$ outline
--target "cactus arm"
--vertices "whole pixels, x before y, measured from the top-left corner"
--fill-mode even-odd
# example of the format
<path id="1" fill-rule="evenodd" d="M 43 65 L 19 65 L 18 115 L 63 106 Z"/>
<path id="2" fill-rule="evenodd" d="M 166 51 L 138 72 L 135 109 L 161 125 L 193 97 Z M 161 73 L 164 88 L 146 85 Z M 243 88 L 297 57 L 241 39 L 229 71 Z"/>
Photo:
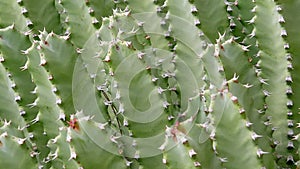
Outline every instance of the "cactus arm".
<path id="1" fill-rule="evenodd" d="M 44 67 L 40 66 L 41 60 L 40 56 L 40 52 L 36 48 L 37 44 L 35 44 L 25 51 L 25 53 L 28 58 L 28 69 L 31 74 L 33 82 L 36 84 L 36 89 L 37 99 L 31 105 L 39 108 L 39 112 L 36 117 L 36 119 L 31 122 L 31 127 L 42 127 L 42 130 L 37 128 L 33 131 L 33 135 L 37 137 L 39 146 L 37 150 L 43 152 L 39 155 L 42 160 L 42 164 L 40 165 L 46 166 L 50 165 L 57 166 L 55 165 L 62 166 L 67 165 L 73 166 L 78 164 L 75 162 L 71 153 L 69 153 L 69 158 L 65 153 L 67 152 L 62 152 L 58 151 L 70 146 L 68 142 L 66 138 L 62 139 L 56 138 L 60 135 L 64 136 L 64 128 L 65 126 L 61 120 L 64 120 L 65 116 L 63 111 L 58 105 L 60 102 L 58 97 L 53 91 L 53 86 L 49 79 L 49 75 L 46 71 Z M 43 144 L 52 145 L 46 148 Z"/>
<path id="2" fill-rule="evenodd" d="M 48 117 L 54 117 L 55 119 L 59 119 L 59 115 L 61 110 L 58 106 L 57 99 L 55 94 L 52 89 L 52 85 L 49 79 L 49 75 L 50 76 L 44 68 L 39 66 L 41 62 L 40 53 L 35 49 L 37 45 L 33 45 L 25 52 L 27 57 L 28 57 L 28 69 L 30 72 L 32 76 L 32 78 L 35 83 L 37 87 L 36 92 L 38 96 L 38 100 L 36 100 L 36 103 L 32 105 L 35 106 L 39 106 L 41 111 L 43 108 L 45 112 L 49 112 L 48 107 L 54 112 Z M 47 130 L 49 130 L 48 132 L 53 134 L 57 134 L 56 128 L 54 128 L 50 126 L 46 126 Z M 59 126 L 61 125 L 60 120 L 55 123 Z M 43 116 L 45 115 L 39 114 Z"/>
<path id="3" fill-rule="evenodd" d="M 55 92 L 59 93 L 59 97 L 62 99 L 62 103 L 61 107 L 65 110 L 65 114 L 67 118 L 72 114 L 75 113 L 72 97 L 72 77 L 70 75 L 73 71 L 77 55 L 73 46 L 65 40 L 61 37 L 52 33 L 48 34 L 46 32 L 42 32 L 40 37 L 41 37 L 40 43 L 42 56 L 44 56 L 45 62 L 45 66 L 49 72 L 53 76 L 53 80 L 54 86 L 58 88 Z"/>
<path id="4" fill-rule="evenodd" d="M 55 4 L 55 0 L 40 1 L 38 0 L 22 0 L 23 6 L 27 11 L 24 15 L 28 16 L 28 17 L 32 22 L 33 31 L 37 34 L 39 30 L 43 30 L 45 28 L 48 32 L 52 31 L 58 34 L 61 34 L 63 30 L 62 26 L 60 22 L 60 16 L 56 9 Z"/>
<path id="5" fill-rule="evenodd" d="M 31 167 L 37 167 L 35 158 L 31 158 L 29 155 L 32 149 L 30 144 L 30 140 L 28 132 L 27 133 L 26 123 L 23 118 L 20 114 L 20 110 L 19 109 L 18 104 L 15 99 L 15 93 L 11 87 L 12 83 L 8 77 L 8 74 L 1 62 L 0 65 L 0 90 L 1 94 L 0 105 L 6 105 L 5 107 L 1 106 L 0 109 L 1 118 L 0 119 L 0 155 L 1 159 L 7 159 L 5 160 L 0 160 L 1 165 L 11 169 L 16 168 L 21 168 L 22 165 L 27 165 Z M 19 159 L 19 163 L 15 163 L 15 159 Z"/>
<path id="6" fill-rule="evenodd" d="M 257 152 L 258 150 L 251 138 L 251 132 L 247 129 L 246 125 L 245 120 L 241 118 L 238 108 L 231 100 L 229 94 L 224 94 L 222 95 L 217 95 L 215 99 L 215 103 L 213 111 L 214 117 L 221 116 L 219 123 L 215 124 L 216 126 L 215 136 L 216 140 L 216 150 L 221 158 L 223 158 L 223 166 L 227 168 L 238 168 L 243 165 L 246 168 L 260 168 L 262 167 L 257 157 Z M 236 140 L 240 140 L 237 144 Z"/>
<path id="7" fill-rule="evenodd" d="M 291 63 L 291 67 L 289 67 L 290 72 L 293 80 L 293 83 L 291 83 L 292 90 L 292 94 L 290 98 L 293 102 L 294 106 L 290 109 L 293 111 L 293 119 L 295 120 L 295 124 L 299 122 L 300 115 L 299 117 L 298 111 L 300 106 L 300 89 L 299 91 L 300 85 L 300 79 L 297 72 L 299 72 L 300 70 L 299 64 L 300 62 L 299 57 L 299 53 L 300 51 L 298 47 L 300 43 L 299 38 L 295 37 L 299 37 L 298 26 L 299 28 L 300 18 L 298 17 L 298 10 L 300 6 L 300 5 L 299 1 L 292 1 L 286 2 L 279 0 L 277 2 L 280 8 L 281 6 L 282 10 L 283 11 L 279 11 L 283 17 L 284 17 L 285 21 L 282 25 L 286 31 L 288 36 L 284 36 L 285 40 L 289 44 L 290 48 L 288 50 L 292 57 L 292 59 L 288 59 Z M 299 133 L 299 129 L 295 129 L 295 133 L 297 134 Z"/>
<path id="8" fill-rule="evenodd" d="M 31 77 L 28 71 L 22 69 L 24 66 L 27 59 L 22 53 L 22 51 L 30 47 L 31 43 L 28 37 L 18 32 L 15 27 L 10 27 L 7 29 L 0 30 L 0 35 L 2 38 L 0 45 L 0 49 L 4 60 L 3 64 L 7 70 L 11 73 L 15 91 L 17 92 L 20 97 L 18 103 L 24 117 L 27 120 L 31 120 L 36 116 L 37 109 L 28 107 L 28 104 L 32 103 L 36 99 L 35 95 L 29 93 L 34 90 L 35 86 L 31 81 Z"/>
<path id="9" fill-rule="evenodd" d="M 263 110 L 265 102 L 261 84 L 259 80 L 251 63 L 249 63 L 248 59 L 244 50 L 242 46 L 230 40 L 222 44 L 225 52 L 222 52 L 220 57 L 224 66 L 225 72 L 227 79 L 231 79 L 235 76 L 238 77 L 237 81 L 229 84 L 229 89 L 232 93 L 238 99 L 239 103 L 245 110 L 246 116 L 246 120 L 249 120 L 250 123 L 253 123 L 250 128 L 257 134 L 263 136 L 263 137 L 256 140 L 258 147 L 262 149 L 266 152 L 272 152 L 272 149 L 269 145 L 269 138 L 271 137 L 271 133 L 267 129 L 268 126 L 264 125 L 261 121 L 268 120 L 265 116 L 259 113 L 258 110 Z M 269 153 L 262 156 L 263 164 L 268 168 L 274 168 L 274 164 L 272 155 L 273 154 Z"/>
<path id="10" fill-rule="evenodd" d="M 8 105 L 4 107 L 2 106 L 0 110 L 1 112 L 1 121 L 7 121 L 7 122 L 11 121 L 10 125 L 14 127 L 15 129 L 15 136 L 22 137 L 23 137 L 23 135 L 22 130 L 26 129 L 26 124 L 23 118 L 20 114 L 20 111 L 17 103 L 15 97 L 15 93 L 11 87 L 11 83 L 10 79 L 7 78 L 8 74 L 5 69 L 1 62 L 1 92 L 3 97 L 4 98 L 0 100 L 1 105 Z"/>
<path id="11" fill-rule="evenodd" d="M 272 1 L 257 1 L 256 4 L 257 5 L 256 12 L 256 18 L 254 22 L 258 44 L 261 50 L 261 64 L 262 73 L 261 75 L 263 79 L 267 79 L 267 84 L 263 84 L 263 89 L 271 94 L 266 97 L 266 104 L 267 106 L 266 115 L 271 117 L 270 121 L 274 130 L 272 136 L 275 142 L 279 144 L 275 147 L 276 155 L 280 158 L 278 163 L 281 167 L 286 165 L 286 159 L 289 154 L 287 151 L 288 140 L 287 135 L 288 131 L 287 122 L 287 114 L 288 110 L 287 108 L 288 100 L 287 95 L 284 95 L 287 89 L 286 78 L 290 76 L 287 70 L 286 52 L 284 48 L 285 43 L 281 35 L 282 28 L 279 22 L 281 16 L 276 10 L 275 3 Z M 273 69 L 274 66 L 277 69 Z M 283 157 L 279 157 L 281 154 Z"/>

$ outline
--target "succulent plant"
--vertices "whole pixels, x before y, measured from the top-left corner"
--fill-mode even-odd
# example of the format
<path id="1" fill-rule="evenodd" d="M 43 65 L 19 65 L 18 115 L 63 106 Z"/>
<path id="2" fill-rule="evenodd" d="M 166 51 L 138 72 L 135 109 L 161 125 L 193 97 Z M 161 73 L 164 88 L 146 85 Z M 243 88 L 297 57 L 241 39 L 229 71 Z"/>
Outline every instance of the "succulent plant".
<path id="1" fill-rule="evenodd" d="M 300 99 L 299 52 L 298 11 L 300 4 L 297 0 L 286 1 L 280 0 L 189 0 L 113 0 L 8 0 L 0 2 L 0 165 L 6 169 L 29 168 L 88 169 L 131 168 L 184 169 L 199 168 L 208 169 L 229 168 L 263 168 L 267 169 L 282 168 L 299 168 L 299 118 Z"/>

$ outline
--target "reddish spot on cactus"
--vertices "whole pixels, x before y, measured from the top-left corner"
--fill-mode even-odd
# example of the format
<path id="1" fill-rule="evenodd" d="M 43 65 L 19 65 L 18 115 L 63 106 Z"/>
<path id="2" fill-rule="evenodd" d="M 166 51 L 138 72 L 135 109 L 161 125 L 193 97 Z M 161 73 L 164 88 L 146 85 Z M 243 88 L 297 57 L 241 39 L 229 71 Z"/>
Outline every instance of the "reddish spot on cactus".
<path id="1" fill-rule="evenodd" d="M 78 131 L 79 131 L 79 126 L 76 118 L 72 119 L 68 122 L 69 126 L 70 127 L 75 130 Z"/>
<path id="2" fill-rule="evenodd" d="M 224 45 L 220 45 L 221 50 L 225 51 L 225 50 L 223 46 Z"/>
<path id="3" fill-rule="evenodd" d="M 46 41 L 44 41 L 44 44 L 48 46 L 50 44 Z"/>
<path id="4" fill-rule="evenodd" d="M 187 133 L 184 127 L 180 125 L 180 122 L 178 121 L 176 121 L 172 129 L 171 128 L 171 133 L 174 141 L 177 142 L 177 133 L 182 132 L 180 133 L 186 134 Z"/>

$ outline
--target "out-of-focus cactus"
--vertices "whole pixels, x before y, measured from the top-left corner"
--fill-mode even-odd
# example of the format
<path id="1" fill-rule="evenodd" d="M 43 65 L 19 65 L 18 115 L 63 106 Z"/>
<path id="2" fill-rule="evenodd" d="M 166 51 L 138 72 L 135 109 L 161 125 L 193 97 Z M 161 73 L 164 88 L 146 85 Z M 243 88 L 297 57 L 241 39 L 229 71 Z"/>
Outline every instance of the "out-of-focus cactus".
<path id="1" fill-rule="evenodd" d="M 0 1 L 0 166 L 8 169 L 25 168 L 84 168 L 88 169 L 101 168 L 163 168 L 201 168 L 205 169 L 220 168 L 271 168 L 299 168 L 299 82 L 298 71 L 299 67 L 298 10 L 300 3 L 295 0 L 286 1 L 278 0 L 250 0 L 200 1 L 148 0 L 141 1 L 135 0 L 50 0 L 44 1 L 18 0 Z"/>

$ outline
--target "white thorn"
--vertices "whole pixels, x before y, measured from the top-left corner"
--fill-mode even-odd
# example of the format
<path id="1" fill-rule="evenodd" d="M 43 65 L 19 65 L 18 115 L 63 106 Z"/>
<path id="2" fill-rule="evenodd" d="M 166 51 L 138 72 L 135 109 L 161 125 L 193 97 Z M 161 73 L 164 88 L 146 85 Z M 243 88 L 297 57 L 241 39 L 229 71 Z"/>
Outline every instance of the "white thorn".
<path id="1" fill-rule="evenodd" d="M 18 95 L 16 96 L 15 97 L 15 101 L 20 101 L 21 99 L 22 98 Z"/>
<path id="2" fill-rule="evenodd" d="M 111 136 L 110 139 L 111 141 L 117 144 L 119 143 L 115 140 L 121 137 L 117 136 Z"/>
<path id="3" fill-rule="evenodd" d="M 247 83 L 247 84 L 242 85 L 246 88 L 250 88 L 254 86 L 252 85 L 251 85 Z"/>
<path id="4" fill-rule="evenodd" d="M 256 134 L 254 131 L 251 136 L 252 139 L 255 140 L 258 138 L 261 138 L 263 136 Z"/>
<path id="5" fill-rule="evenodd" d="M 235 96 L 231 96 L 231 100 L 234 102 L 237 102 L 238 100 L 239 99 Z"/>
<path id="6" fill-rule="evenodd" d="M 115 99 L 118 100 L 121 98 L 120 93 L 120 91 L 118 89 L 116 93 Z"/>
<path id="7" fill-rule="evenodd" d="M 254 28 L 253 31 L 248 35 L 250 38 L 250 39 L 254 37 L 256 34 L 256 30 Z"/>
<path id="8" fill-rule="evenodd" d="M 256 12 L 256 10 L 257 6 L 255 6 L 251 11 L 252 13 Z"/>
<path id="9" fill-rule="evenodd" d="M 29 106 L 31 108 L 35 107 L 36 105 L 37 107 L 37 100 L 38 102 L 37 98 L 33 103 L 26 105 Z"/>
<path id="10" fill-rule="evenodd" d="M 164 88 L 163 90 L 160 86 L 158 89 L 158 93 L 161 94 L 166 90 Z"/>
<path id="11" fill-rule="evenodd" d="M 278 20 L 280 23 L 284 23 L 285 21 L 283 17 L 283 16 L 280 15 Z"/>
<path id="12" fill-rule="evenodd" d="M 59 98 L 56 99 L 56 104 L 58 104 L 58 105 L 62 103 L 62 100 Z"/>
<path id="13" fill-rule="evenodd" d="M 94 24 L 100 23 L 99 22 L 95 17 L 92 21 L 93 25 Z"/>
<path id="14" fill-rule="evenodd" d="M 124 111 L 124 105 L 121 103 L 120 102 L 119 109 L 118 113 L 124 113 L 125 109 Z"/>
<path id="15" fill-rule="evenodd" d="M 0 58 L 0 62 L 3 62 L 5 60 L 1 55 Z"/>
<path id="16" fill-rule="evenodd" d="M 194 25 L 200 25 L 200 20 L 196 19 L 194 22 Z"/>
<path id="17" fill-rule="evenodd" d="M 191 12 L 198 12 L 197 8 L 193 5 L 191 7 Z"/>
<path id="18" fill-rule="evenodd" d="M 266 96 L 270 96 L 271 94 L 269 91 L 265 90 L 263 90 L 264 95 Z"/>
<path id="19" fill-rule="evenodd" d="M 20 139 L 22 138 L 17 138 L 18 145 L 19 144 L 21 145 L 25 142 L 26 138 L 22 139 Z"/>
<path id="20" fill-rule="evenodd" d="M 281 36 L 287 36 L 287 33 L 285 29 L 281 30 Z"/>
<path id="21" fill-rule="evenodd" d="M 53 87 L 52 90 L 52 92 L 57 92 L 57 88 L 55 87 Z"/>
<path id="22" fill-rule="evenodd" d="M 130 166 L 132 162 L 133 161 L 129 161 L 125 159 L 126 166 Z"/>
<path id="23" fill-rule="evenodd" d="M 163 107 L 166 108 L 171 104 L 166 101 L 163 102 Z"/>
<path id="24" fill-rule="evenodd" d="M 169 117 L 168 115 L 168 120 L 170 120 L 174 119 L 174 116 L 170 115 Z"/>
<path id="25" fill-rule="evenodd" d="M 135 159 L 139 159 L 140 158 L 139 151 L 136 151 L 136 152 L 134 156 Z"/>
<path id="26" fill-rule="evenodd" d="M 70 147 L 70 156 L 69 160 L 74 159 L 76 159 L 76 155 L 77 156 L 74 148 L 72 147 Z"/>
<path id="27" fill-rule="evenodd" d="M 51 75 L 49 75 L 48 80 L 52 80 L 53 78 L 53 76 Z"/>
<path id="28" fill-rule="evenodd" d="M 251 20 L 247 21 L 246 22 L 250 24 L 253 24 L 255 21 L 256 20 L 256 16 L 254 16 Z"/>
<path id="29" fill-rule="evenodd" d="M 139 59 L 142 59 L 145 55 L 145 53 L 141 52 L 140 51 L 137 55 Z"/>
<path id="30" fill-rule="evenodd" d="M 277 4 L 276 9 L 277 11 L 281 11 L 283 9 L 278 5 Z"/>
<path id="31" fill-rule="evenodd" d="M 252 123 L 248 121 L 246 121 L 246 127 L 250 127 L 253 123 Z"/>
<path id="32" fill-rule="evenodd" d="M 26 114 L 27 113 L 23 110 L 21 110 L 20 113 L 21 116 Z"/>
<path id="33" fill-rule="evenodd" d="M 228 162 L 227 158 L 219 158 L 221 162 L 226 163 L 224 162 Z"/>
<path id="34" fill-rule="evenodd" d="M 259 77 L 259 81 L 264 84 L 269 85 L 269 84 L 265 82 L 269 80 L 265 79 L 262 79 L 264 78 Z"/>
<path id="35" fill-rule="evenodd" d="M 97 78 L 96 77 L 96 75 L 97 74 L 94 73 L 90 74 L 90 78 L 93 79 Z"/>
<path id="36" fill-rule="evenodd" d="M 76 51 L 79 55 L 80 54 L 82 53 L 84 49 L 77 48 Z"/>
<path id="37" fill-rule="evenodd" d="M 194 163 L 195 168 L 196 167 L 201 166 L 200 162 L 196 161 Z"/>
<path id="38" fill-rule="evenodd" d="M 189 156 L 191 157 L 197 154 L 194 150 L 195 149 L 191 149 L 190 151 L 189 149 Z"/>
<path id="39" fill-rule="evenodd" d="M 106 125 L 109 123 L 107 122 L 105 123 L 97 123 L 98 128 L 101 128 L 99 129 L 104 130 Z"/>
<path id="40" fill-rule="evenodd" d="M 268 152 L 264 152 L 263 150 L 259 149 L 258 148 L 257 153 L 258 157 L 260 157 L 265 154 L 268 154 Z"/>
<path id="41" fill-rule="evenodd" d="M 107 54 L 105 57 L 104 62 L 110 62 L 110 54 Z"/>
<path id="42" fill-rule="evenodd" d="M 8 136 L 7 132 L 5 132 L 1 134 L 0 137 L 1 138 L 7 137 Z"/>
<path id="43" fill-rule="evenodd" d="M 123 121 L 123 125 L 126 126 L 128 126 L 128 122 L 125 118 Z"/>
<path id="44" fill-rule="evenodd" d="M 67 135 L 66 140 L 67 142 L 71 142 L 72 138 L 71 137 L 71 128 L 68 128 L 67 131 Z"/>
<path id="45" fill-rule="evenodd" d="M 158 80 L 158 78 L 154 77 L 153 79 L 152 77 L 152 82 L 154 82 Z"/>
<path id="46" fill-rule="evenodd" d="M 300 136 L 300 134 L 293 136 L 293 139 L 291 140 L 298 140 Z M 298 125 L 299 125 L 299 124 L 298 123 Z"/>
<path id="47" fill-rule="evenodd" d="M 239 76 L 236 75 L 236 73 L 234 73 L 234 77 L 227 82 L 227 83 L 236 82 L 238 81 Z"/>
<path id="48" fill-rule="evenodd" d="M 245 109 L 244 108 L 240 108 L 239 111 L 240 115 L 241 114 L 245 113 Z"/>
<path id="49" fill-rule="evenodd" d="M 287 44 L 284 44 L 284 48 L 287 49 L 289 49 L 289 43 L 285 43 Z"/>
<path id="50" fill-rule="evenodd" d="M 61 120 L 65 121 L 65 116 L 64 112 L 61 111 L 59 115 L 59 120 Z"/>

